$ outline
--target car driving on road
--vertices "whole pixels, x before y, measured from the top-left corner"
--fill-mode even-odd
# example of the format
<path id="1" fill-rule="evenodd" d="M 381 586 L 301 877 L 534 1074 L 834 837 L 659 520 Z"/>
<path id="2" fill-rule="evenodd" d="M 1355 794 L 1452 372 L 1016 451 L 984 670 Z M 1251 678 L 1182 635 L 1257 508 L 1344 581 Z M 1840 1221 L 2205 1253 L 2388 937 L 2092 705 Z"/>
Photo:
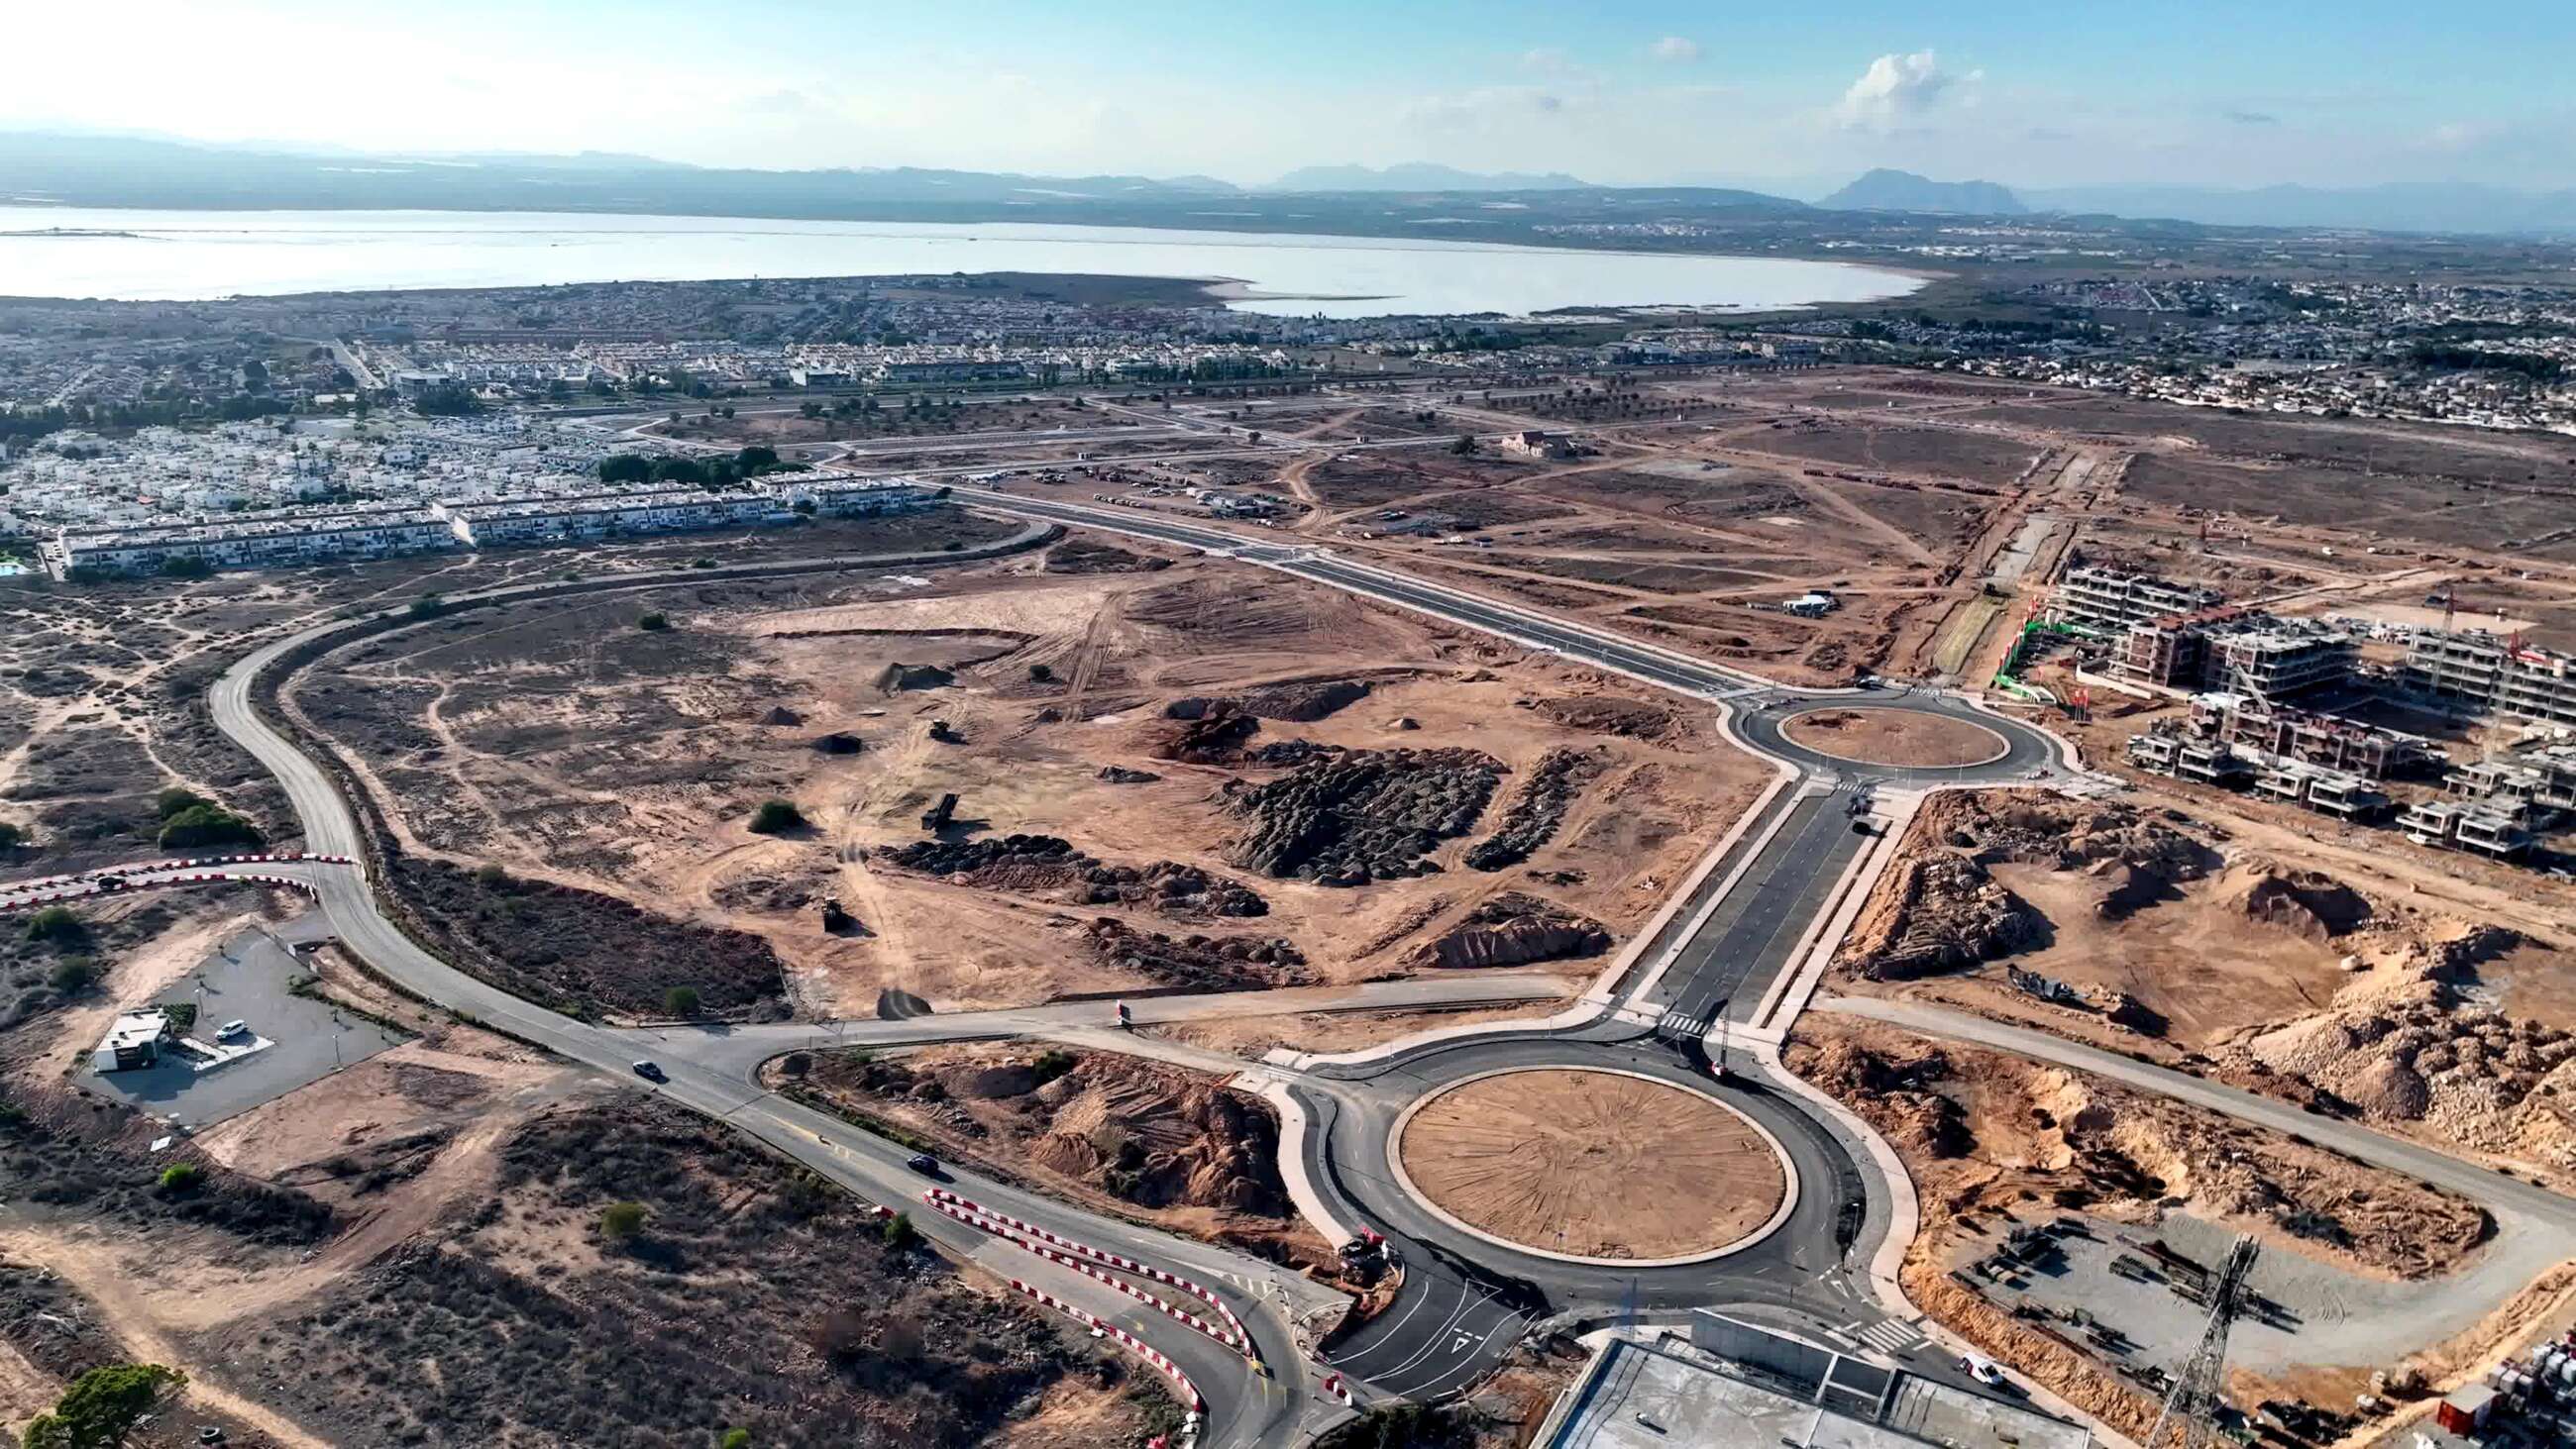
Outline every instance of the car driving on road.
<path id="1" fill-rule="evenodd" d="M 633 1063 L 633 1070 L 637 1076 L 658 1083 L 667 1081 L 667 1074 L 654 1061 L 644 1060 Z"/>

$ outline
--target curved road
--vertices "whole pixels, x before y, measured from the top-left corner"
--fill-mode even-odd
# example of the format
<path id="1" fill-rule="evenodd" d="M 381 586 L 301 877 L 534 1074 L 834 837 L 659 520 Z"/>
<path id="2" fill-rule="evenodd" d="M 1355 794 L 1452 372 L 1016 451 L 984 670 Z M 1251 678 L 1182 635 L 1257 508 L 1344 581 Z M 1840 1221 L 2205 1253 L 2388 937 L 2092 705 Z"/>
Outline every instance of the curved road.
<path id="1" fill-rule="evenodd" d="M 1465 1386 L 1540 1317 L 1731 1303 L 1794 1316 L 1832 1331 L 1882 1322 L 1849 1264 L 1872 1223 L 1884 1230 L 1886 1192 L 1844 1131 L 1756 1072 L 1720 1086 L 1695 1055 L 1713 1019 L 1745 1012 L 1787 961 L 1835 882 L 1866 842 L 1837 802 L 1866 802 L 1869 792 L 2032 779 L 2072 770 L 2072 758 L 2053 736 L 1947 696 L 1877 683 L 1841 692 L 1788 690 L 1737 670 L 1332 555 L 1151 517 L 959 488 L 962 502 L 1040 520 L 1136 534 L 1241 559 L 1562 655 L 1715 704 L 1736 739 L 1796 772 L 1799 788 L 1782 792 L 1640 961 L 1672 956 L 1662 969 L 1620 983 L 1619 1011 L 1572 1030 L 1503 1029 L 1362 1064 L 1319 1066 L 1291 1083 L 1314 1128 L 1296 1148 L 1339 1215 L 1374 1225 L 1396 1243 L 1409 1268 L 1397 1303 L 1329 1356 L 1332 1363 L 1383 1393 L 1431 1398 Z M 1439 1082 L 1499 1067 L 1612 1064 L 1717 1094 L 1772 1129 L 1796 1165 L 1804 1191 L 1787 1221 L 1762 1243 L 1714 1263 L 1621 1273 L 1512 1252 L 1446 1227 L 1385 1180 L 1384 1135 L 1406 1102 Z M 930 1213 L 914 1221 L 955 1253 L 1069 1299 L 1153 1342 L 1189 1373 L 1209 1400 L 1208 1438 L 1219 1444 L 1295 1443 L 1336 1410 L 1299 1379 L 1320 1373 L 1298 1355 L 1288 1316 L 1329 1307 L 1332 1296 L 1260 1259 L 1083 1213 L 1034 1194 L 959 1173 L 965 1195 L 1061 1234 L 1197 1276 L 1228 1297 L 1277 1377 L 1074 1274 Z M 759 1088 L 753 1075 L 774 1044 L 748 1032 L 661 1032 L 662 1094 L 742 1129 L 881 1204 L 907 1203 L 923 1184 L 903 1166 L 906 1150 Z M 316 872 L 316 900 L 345 945 L 405 990 L 603 1071 L 624 1075 L 639 1052 L 636 1034 L 592 1026 L 533 1005 L 441 961 L 387 920 L 360 871 Z M 1970 716 L 2003 735 L 2012 748 L 1992 764 L 1947 772 L 1873 768 L 1815 755 L 1780 740 L 1774 711 L 1826 700 Z M 281 657 L 351 626 L 337 621 L 263 647 L 226 671 L 211 694 L 215 723 L 278 777 L 304 827 L 308 850 L 364 857 L 365 835 L 328 769 L 271 726 L 251 703 L 254 680 Z M 895 562 L 829 559 L 513 588 L 451 599 L 454 605 Z M 1045 1029 L 1022 1012 L 991 1034 Z"/>

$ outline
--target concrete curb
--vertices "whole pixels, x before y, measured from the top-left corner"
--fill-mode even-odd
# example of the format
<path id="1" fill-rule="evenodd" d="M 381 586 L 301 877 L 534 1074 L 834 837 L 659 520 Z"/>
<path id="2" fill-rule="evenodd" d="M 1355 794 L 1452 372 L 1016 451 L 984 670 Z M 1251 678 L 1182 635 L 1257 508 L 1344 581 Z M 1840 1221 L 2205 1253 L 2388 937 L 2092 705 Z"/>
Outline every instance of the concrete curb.
<path id="1" fill-rule="evenodd" d="M 1745 1112 L 1709 1094 L 1700 1094 L 1750 1128 L 1773 1152 L 1784 1174 L 1781 1204 L 1764 1223 L 1734 1241 L 1711 1250 L 1661 1259 L 1623 1259 L 1597 1258 L 1554 1251 L 1507 1239 L 1464 1222 L 1438 1205 L 1412 1181 L 1401 1160 L 1401 1145 L 1406 1127 L 1418 1112 L 1451 1091 L 1483 1080 L 1533 1071 L 1572 1070 L 1636 1079 L 1678 1091 L 1690 1090 L 1666 1079 L 1638 1072 L 1602 1067 L 1562 1068 L 1514 1068 L 1477 1073 L 1442 1085 L 1409 1103 L 1387 1134 L 1386 1161 L 1394 1181 L 1426 1211 L 1454 1229 L 1508 1250 L 1548 1260 L 1587 1266 L 1644 1269 L 1681 1266 L 1719 1260 L 1751 1248 L 1768 1239 L 1790 1216 L 1800 1200 L 1801 1182 L 1795 1165 L 1777 1136 Z"/>
<path id="2" fill-rule="evenodd" d="M 1285 1081 L 1267 1075 L 1252 1091 L 1273 1105 L 1281 1118 L 1277 1158 L 1284 1185 L 1297 1212 L 1336 1249 L 1359 1235 L 1335 1216 L 1327 1200 L 1317 1190 L 1308 1171 L 1302 1146 L 1314 1127 L 1305 1110 Z M 1238 1076 L 1229 1085 L 1241 1084 L 1244 1079 Z"/>

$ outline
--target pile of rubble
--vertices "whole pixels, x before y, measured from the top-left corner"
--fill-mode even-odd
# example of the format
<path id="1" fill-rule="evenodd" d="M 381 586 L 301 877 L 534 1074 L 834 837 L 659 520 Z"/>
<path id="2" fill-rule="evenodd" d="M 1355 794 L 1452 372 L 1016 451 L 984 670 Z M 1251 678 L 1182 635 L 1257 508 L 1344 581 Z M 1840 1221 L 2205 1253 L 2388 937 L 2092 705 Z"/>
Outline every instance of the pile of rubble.
<path id="1" fill-rule="evenodd" d="M 1182 937 L 1139 931 L 1112 917 L 1094 919 L 1085 929 L 1086 944 L 1104 964 L 1139 974 L 1162 984 L 1204 991 L 1252 990 L 1317 984 L 1320 979 L 1306 964 L 1305 956 L 1293 943 L 1281 938 L 1194 935 Z"/>
<path id="2" fill-rule="evenodd" d="M 1268 901 L 1245 885 L 1181 862 L 1161 861 L 1141 867 L 1105 863 L 1055 836 L 1018 834 L 956 842 L 931 839 L 877 849 L 877 858 L 894 867 L 947 878 L 955 883 L 1087 906 L 1141 904 L 1173 917 L 1256 917 L 1268 914 Z"/>
<path id="3" fill-rule="evenodd" d="M 1425 859 L 1444 840 L 1466 834 L 1484 811 L 1506 767 L 1481 751 L 1456 749 L 1362 750 L 1301 766 L 1288 775 L 1260 785 L 1229 785 L 1233 808 L 1250 823 L 1229 857 L 1238 866 L 1277 878 L 1300 878 L 1338 887 L 1434 873 L 1438 864 Z"/>
<path id="4" fill-rule="evenodd" d="M 1904 980 L 1999 958 L 2034 944 L 2043 929 L 2039 917 L 2019 897 L 1996 881 L 1974 853 L 1932 848 L 1902 859 L 1882 884 L 1839 950 L 1837 963 L 1871 981 Z"/>
<path id="5" fill-rule="evenodd" d="M 2576 1093 L 2576 1034 L 2472 1003 L 2446 979 L 2451 970 L 2448 944 L 2427 946 L 2401 966 L 2380 968 L 2367 983 L 2344 992 L 2327 1012 L 2259 1033 L 2214 1054 L 2219 1063 L 2257 1078 L 2285 1078 L 2366 1121 L 2400 1127 L 2413 1123 L 2469 1149 L 2522 1158 L 2562 1172 L 2576 1168 L 2576 1140 L 2554 1103 Z"/>
<path id="6" fill-rule="evenodd" d="M 1368 696 L 1374 688 L 1369 680 L 1342 678 L 1281 681 L 1228 697 L 1185 697 L 1166 704 L 1165 718 L 1184 721 L 1200 719 L 1216 713 L 1236 713 L 1260 719 L 1294 722 L 1319 721 Z"/>
<path id="7" fill-rule="evenodd" d="M 1550 750 L 1532 770 L 1493 834 L 1471 848 L 1464 857 L 1465 864 L 1478 871 L 1499 871 L 1528 859 L 1553 836 L 1578 794 L 1608 768 L 1608 759 L 1600 752 L 1559 748 Z"/>

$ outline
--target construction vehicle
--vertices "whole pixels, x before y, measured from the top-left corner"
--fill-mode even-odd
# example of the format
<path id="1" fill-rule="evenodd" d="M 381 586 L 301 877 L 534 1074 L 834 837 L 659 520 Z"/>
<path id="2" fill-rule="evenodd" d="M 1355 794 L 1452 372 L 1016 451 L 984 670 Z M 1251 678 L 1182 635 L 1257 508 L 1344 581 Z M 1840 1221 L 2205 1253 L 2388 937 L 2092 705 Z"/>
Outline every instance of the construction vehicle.
<path id="1" fill-rule="evenodd" d="M 919 822 L 924 831 L 934 833 L 946 827 L 951 821 L 960 796 L 952 791 L 943 794 L 935 806 L 923 812 Z"/>

